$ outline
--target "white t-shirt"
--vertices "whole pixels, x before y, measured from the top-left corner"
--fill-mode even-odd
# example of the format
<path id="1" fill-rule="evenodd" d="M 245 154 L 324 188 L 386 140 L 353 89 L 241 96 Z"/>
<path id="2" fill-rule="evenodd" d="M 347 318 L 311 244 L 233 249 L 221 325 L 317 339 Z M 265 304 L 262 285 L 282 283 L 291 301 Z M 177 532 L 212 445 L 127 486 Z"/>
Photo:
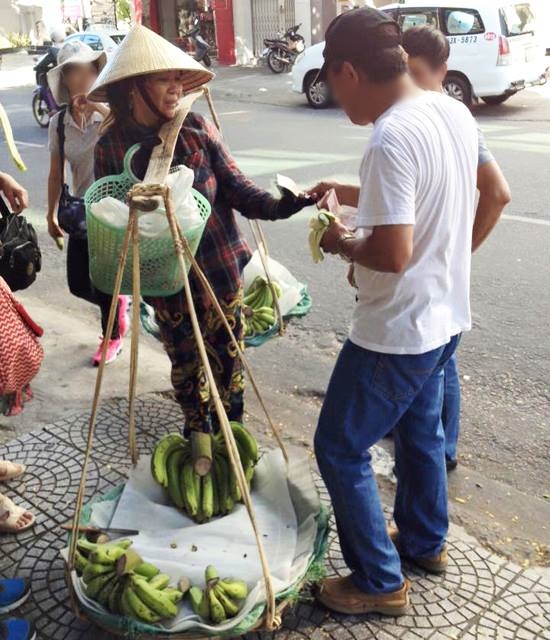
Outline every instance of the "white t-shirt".
<path id="1" fill-rule="evenodd" d="M 94 181 L 94 148 L 100 136 L 99 130 L 103 117 L 95 111 L 82 128 L 77 124 L 67 108 L 64 119 L 65 135 L 64 151 L 65 159 L 70 169 L 70 182 L 71 194 L 76 197 L 83 197 L 86 191 Z M 59 152 L 59 138 L 57 130 L 59 119 L 61 112 L 57 112 L 50 121 L 48 135 L 48 148 L 50 152 Z"/>
<path id="2" fill-rule="evenodd" d="M 420 96 L 397 103 L 377 120 L 361 166 L 361 187 L 358 209 L 358 228 L 367 237 L 375 226 L 401 224 L 414 225 L 413 255 L 404 272 L 398 274 L 378 272 L 356 265 L 356 280 L 358 287 L 358 302 L 353 317 L 350 338 L 358 346 L 374 351 L 393 354 L 421 354 L 445 345 L 454 335 L 472 328 L 469 298 L 472 232 L 475 204 L 478 155 L 478 133 L 474 119 L 464 105 L 442 94 L 424 91 Z"/>

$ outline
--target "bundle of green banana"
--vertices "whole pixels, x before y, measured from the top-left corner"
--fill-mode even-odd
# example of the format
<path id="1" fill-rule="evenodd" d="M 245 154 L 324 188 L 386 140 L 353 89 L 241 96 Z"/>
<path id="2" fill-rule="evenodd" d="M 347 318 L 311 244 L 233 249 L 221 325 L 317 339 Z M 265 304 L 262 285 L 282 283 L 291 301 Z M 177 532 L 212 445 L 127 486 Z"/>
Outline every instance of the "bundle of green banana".
<path id="1" fill-rule="evenodd" d="M 276 324 L 277 320 L 275 309 L 274 294 L 279 298 L 282 294 L 281 287 L 276 283 L 272 281 L 272 288 L 267 280 L 261 276 L 257 276 L 249 288 L 246 292 L 243 302 L 243 321 L 246 338 L 267 332 Z"/>
<path id="2" fill-rule="evenodd" d="M 151 459 L 151 471 L 156 482 L 166 489 L 167 494 L 172 504 L 183 511 L 197 523 L 205 523 L 215 516 L 231 513 L 238 502 L 242 500 L 235 473 L 231 466 L 225 442 L 221 432 L 216 435 L 194 432 L 189 440 L 176 433 L 168 434 L 156 446 Z M 249 486 L 253 480 L 255 466 L 259 458 L 259 451 L 257 442 L 247 429 L 239 423 L 231 422 L 231 427 L 237 443 L 241 461 Z"/>
<path id="3" fill-rule="evenodd" d="M 82 539 L 77 542 L 76 569 L 86 585 L 86 595 L 100 604 L 113 614 L 124 615 L 149 623 L 154 623 L 177 615 L 177 605 L 182 599 L 190 585 L 183 592 L 180 587 L 185 587 L 184 581 L 180 581 L 179 588 L 169 587 L 170 577 L 161 573 L 157 567 L 144 561 L 130 546 L 132 542 L 128 540 L 120 540 L 103 544 L 93 543 Z"/>
<path id="4" fill-rule="evenodd" d="M 226 620 L 235 617 L 240 611 L 248 594 L 248 587 L 244 581 L 231 578 L 220 579 L 219 574 L 213 566 L 206 567 L 205 576 L 206 588 L 204 589 L 194 586 L 188 592 L 191 606 L 194 612 L 205 621 L 220 624 Z"/>

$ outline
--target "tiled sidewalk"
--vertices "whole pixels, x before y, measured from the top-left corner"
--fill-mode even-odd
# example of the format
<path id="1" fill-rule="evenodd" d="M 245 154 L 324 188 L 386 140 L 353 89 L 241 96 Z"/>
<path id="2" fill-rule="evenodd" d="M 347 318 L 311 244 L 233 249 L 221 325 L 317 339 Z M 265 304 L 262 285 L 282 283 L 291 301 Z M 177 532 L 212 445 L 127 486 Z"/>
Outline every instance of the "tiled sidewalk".
<path id="1" fill-rule="evenodd" d="M 406 566 L 406 572 L 413 582 L 411 615 L 395 619 L 376 616 L 357 618 L 332 615 L 315 605 L 307 592 L 299 604 L 285 614 L 282 629 L 275 633 L 254 633 L 246 637 L 251 640 L 297 640 L 307 638 L 314 640 L 414 640 L 418 639 L 511 640 L 550 640 L 550 583 L 534 570 L 525 571 L 480 547 L 450 539 L 451 565 L 444 577 L 433 577 Z M 0 548 L 0 576 L 18 575 L 32 579 L 33 595 L 21 613 L 35 620 L 41 640 L 110 640 L 112 636 L 76 619 L 69 605 L 63 564 L 58 551 L 66 544 L 57 525 L 71 519 L 85 446 L 87 415 L 73 414 L 43 430 L 29 434 L 11 443 L 0 451 L 0 457 L 24 463 L 29 467 L 22 480 L 10 484 L 5 493 L 38 515 L 35 529 L 17 536 L 3 536 Z M 126 440 L 126 402 L 114 401 L 104 405 L 99 414 L 96 441 L 87 484 L 87 499 L 123 482 L 129 463 Z M 179 428 L 181 421 L 179 410 L 172 402 L 155 397 L 144 397 L 138 402 L 138 425 L 140 448 L 148 452 L 161 434 Z M 346 573 L 336 538 L 332 535 L 328 561 L 330 574 Z"/>

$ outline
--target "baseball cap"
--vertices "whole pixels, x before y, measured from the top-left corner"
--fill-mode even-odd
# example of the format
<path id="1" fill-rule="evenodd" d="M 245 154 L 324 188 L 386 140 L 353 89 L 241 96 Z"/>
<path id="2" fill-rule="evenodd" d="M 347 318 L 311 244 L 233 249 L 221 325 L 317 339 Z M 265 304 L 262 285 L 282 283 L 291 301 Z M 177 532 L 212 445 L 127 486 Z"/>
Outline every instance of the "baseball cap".
<path id="1" fill-rule="evenodd" d="M 401 44 L 401 30 L 398 24 L 386 13 L 370 7 L 362 7 L 347 11 L 334 19 L 330 24 L 325 33 L 325 47 L 323 53 L 325 61 L 317 77 L 317 81 L 326 79 L 328 68 L 333 61 L 338 60 L 354 59 L 369 53 L 375 54 L 381 49 L 395 47 Z"/>

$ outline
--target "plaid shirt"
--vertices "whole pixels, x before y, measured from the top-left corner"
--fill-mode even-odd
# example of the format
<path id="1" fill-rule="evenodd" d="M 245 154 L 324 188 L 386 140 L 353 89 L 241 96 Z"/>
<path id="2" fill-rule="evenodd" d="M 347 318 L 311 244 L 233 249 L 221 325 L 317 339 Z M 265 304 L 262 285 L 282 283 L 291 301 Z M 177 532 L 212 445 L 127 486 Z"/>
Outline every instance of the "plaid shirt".
<path id="1" fill-rule="evenodd" d="M 195 172 L 194 188 L 210 202 L 212 211 L 196 255 L 199 264 L 205 273 L 218 296 L 225 296 L 240 289 L 242 271 L 250 259 L 252 252 L 237 226 L 233 208 L 249 219 L 278 220 L 278 200 L 255 185 L 241 173 L 219 133 L 212 123 L 195 113 L 189 113 L 179 135 L 174 152 L 173 165 L 186 165 Z M 132 170 L 141 180 L 145 174 L 151 150 L 158 140 L 156 130 L 134 125 L 124 127 L 116 126 L 110 128 L 97 144 L 95 150 L 95 179 L 122 172 L 124 155 L 129 148 L 137 143 L 142 143 L 142 152 L 135 155 Z M 202 288 L 192 273 L 191 278 L 194 291 L 202 295 Z"/>

